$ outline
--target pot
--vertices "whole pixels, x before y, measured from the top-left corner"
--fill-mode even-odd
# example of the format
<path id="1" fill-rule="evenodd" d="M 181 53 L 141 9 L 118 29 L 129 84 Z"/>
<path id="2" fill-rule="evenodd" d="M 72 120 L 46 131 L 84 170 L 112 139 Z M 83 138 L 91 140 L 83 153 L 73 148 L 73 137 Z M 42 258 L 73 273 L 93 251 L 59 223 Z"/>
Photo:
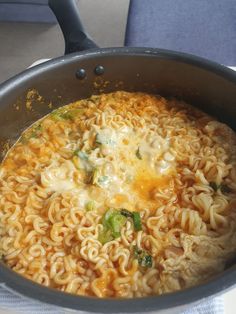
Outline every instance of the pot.
<path id="1" fill-rule="evenodd" d="M 49 112 L 57 107 L 64 105 L 79 99 L 87 98 L 94 94 L 106 93 L 118 90 L 137 91 L 160 94 L 164 96 L 175 97 L 190 103 L 226 123 L 236 131 L 236 74 L 231 70 L 219 64 L 191 55 L 166 50 L 149 48 L 98 48 L 85 32 L 81 23 L 76 6 L 75 0 L 49 0 L 49 4 L 56 16 L 62 29 L 65 39 L 66 55 L 46 62 L 25 71 L 7 81 L 0 86 L 0 147 L 1 159 L 3 158 L 7 150 L 16 140 L 24 129 Z M 205 283 L 183 290 L 159 296 L 129 299 L 102 299 L 72 295 L 50 288 L 44 287 L 21 276 L 10 269 L 1 260 L 0 265 L 0 281 L 2 286 L 24 296 L 44 302 L 66 308 L 90 312 L 116 313 L 121 312 L 134 313 L 155 311 L 157 313 L 178 312 L 200 300 L 223 292 L 236 284 L 236 266 L 234 262 L 229 263 L 224 271 Z"/>

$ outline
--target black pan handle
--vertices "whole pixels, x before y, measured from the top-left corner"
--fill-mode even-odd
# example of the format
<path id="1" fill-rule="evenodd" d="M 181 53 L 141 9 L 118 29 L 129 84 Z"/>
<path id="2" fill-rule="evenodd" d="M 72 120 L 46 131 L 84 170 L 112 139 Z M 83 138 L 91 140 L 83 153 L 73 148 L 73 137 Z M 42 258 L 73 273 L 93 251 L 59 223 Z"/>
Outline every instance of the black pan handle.
<path id="1" fill-rule="evenodd" d="M 69 53 L 81 51 L 93 48 L 99 48 L 89 37 L 86 33 L 82 24 L 76 2 L 76 0 L 48 0 L 48 4 L 51 9 L 56 17 L 63 33 L 65 41 L 65 54 L 69 54 Z"/>

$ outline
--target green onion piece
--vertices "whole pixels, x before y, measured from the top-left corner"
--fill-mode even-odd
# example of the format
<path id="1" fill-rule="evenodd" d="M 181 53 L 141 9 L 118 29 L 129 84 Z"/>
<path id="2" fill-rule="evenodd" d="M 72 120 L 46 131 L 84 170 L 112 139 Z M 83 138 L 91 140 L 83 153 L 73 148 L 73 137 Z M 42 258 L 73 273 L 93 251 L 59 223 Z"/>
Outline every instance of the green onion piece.
<path id="1" fill-rule="evenodd" d="M 64 119 L 66 115 L 65 114 L 66 112 L 64 108 L 61 108 L 57 109 L 51 112 L 50 116 L 53 120 L 58 121 L 59 121 Z"/>
<path id="2" fill-rule="evenodd" d="M 118 213 L 114 215 L 110 218 L 110 224 L 112 229 L 112 233 L 115 238 L 119 237 L 120 236 L 120 232 L 122 227 L 125 223 L 126 222 L 126 218 L 119 213 Z"/>
<path id="3" fill-rule="evenodd" d="M 138 261 L 139 265 L 142 267 L 148 268 L 152 267 L 153 261 L 152 256 L 145 251 L 140 249 L 136 246 L 134 246 L 134 256 Z"/>
<path id="4" fill-rule="evenodd" d="M 69 119 L 73 120 L 75 117 L 84 113 L 84 109 L 80 108 L 72 108 L 74 109 L 70 109 L 68 112 L 68 115 L 67 115 Z"/>
<path id="5" fill-rule="evenodd" d="M 109 177 L 107 176 L 100 176 L 98 179 L 98 183 L 101 184 L 106 183 L 109 179 Z"/>
<path id="6" fill-rule="evenodd" d="M 142 158 L 142 156 L 141 156 L 139 148 L 136 150 L 136 157 L 141 160 Z"/>
<path id="7" fill-rule="evenodd" d="M 83 113 L 84 110 L 82 109 L 77 108 L 66 110 L 68 109 L 63 108 L 59 108 L 59 109 L 54 110 L 50 115 L 52 119 L 57 121 L 64 120 L 72 120 L 79 114 Z"/>
<path id="8" fill-rule="evenodd" d="M 98 239 L 100 242 L 100 243 L 104 244 L 113 240 L 114 238 L 112 234 L 112 231 L 110 229 L 106 228 L 104 228 L 102 232 L 99 233 Z"/>
<path id="9" fill-rule="evenodd" d="M 126 221 L 126 217 L 122 216 L 119 211 L 111 208 L 103 215 L 102 220 L 102 224 L 104 228 L 102 232 L 100 233 L 98 238 L 101 243 L 105 243 L 114 239 L 120 237 L 120 234 L 122 226 L 124 225 Z"/>
<path id="10" fill-rule="evenodd" d="M 120 237 L 121 228 L 123 227 L 126 222 L 128 218 L 132 218 L 134 226 L 135 231 L 143 230 L 142 229 L 142 225 L 140 215 L 138 212 L 133 212 L 133 213 L 125 209 L 118 210 L 113 208 L 109 208 L 104 214 L 102 218 L 102 224 L 104 228 L 100 235 L 99 234 L 99 238 L 103 240 L 99 241 L 102 243 L 106 240 L 103 239 L 110 239 L 109 241 L 111 241 L 111 236 L 112 236 L 112 240 L 118 237 Z"/>
<path id="11" fill-rule="evenodd" d="M 73 120 L 73 116 L 72 112 L 68 111 L 69 112 L 65 112 L 60 115 L 60 118 L 66 120 Z"/>
<path id="12" fill-rule="evenodd" d="M 142 230 L 142 224 L 141 220 L 140 213 L 136 212 L 133 212 L 133 217 L 134 227 L 135 231 L 138 231 Z"/>
<path id="13" fill-rule="evenodd" d="M 232 189 L 228 186 L 224 184 L 223 185 L 222 183 L 221 188 L 222 193 L 231 193 L 232 191 Z"/>
<path id="14" fill-rule="evenodd" d="M 220 185 L 218 185 L 218 184 L 214 182 L 210 182 L 209 184 L 212 189 L 216 192 L 220 187 Z"/>
<path id="15" fill-rule="evenodd" d="M 84 160 L 88 160 L 88 155 L 84 152 L 79 149 L 76 149 L 73 154 L 76 156 L 77 156 L 81 159 Z"/>
<path id="16" fill-rule="evenodd" d="M 153 256 L 146 254 L 145 253 L 142 257 L 138 258 L 139 265 L 142 267 L 148 268 L 152 267 L 152 262 L 153 264 L 152 257 Z"/>
<path id="17" fill-rule="evenodd" d="M 133 213 L 129 211 L 126 209 L 121 209 L 120 212 L 123 216 L 131 218 L 133 218 Z"/>
<path id="18" fill-rule="evenodd" d="M 90 201 L 86 203 L 85 207 L 87 211 L 91 211 L 95 209 L 95 202 L 94 201 Z"/>
<path id="19" fill-rule="evenodd" d="M 138 247 L 136 244 L 134 247 L 133 245 L 134 257 L 136 258 L 140 257 L 139 256 L 142 252 L 142 250 L 138 248 Z"/>
<path id="20" fill-rule="evenodd" d="M 103 226 L 108 227 L 110 226 L 110 218 L 118 212 L 115 209 L 111 208 L 107 210 L 104 214 L 102 218 L 102 222 Z"/>
<path id="21" fill-rule="evenodd" d="M 128 218 L 132 218 L 134 226 L 135 231 L 139 231 L 142 230 L 142 224 L 141 220 L 140 213 L 136 212 L 131 212 L 126 209 L 121 209 L 120 211 L 121 215 L 122 215 Z"/>

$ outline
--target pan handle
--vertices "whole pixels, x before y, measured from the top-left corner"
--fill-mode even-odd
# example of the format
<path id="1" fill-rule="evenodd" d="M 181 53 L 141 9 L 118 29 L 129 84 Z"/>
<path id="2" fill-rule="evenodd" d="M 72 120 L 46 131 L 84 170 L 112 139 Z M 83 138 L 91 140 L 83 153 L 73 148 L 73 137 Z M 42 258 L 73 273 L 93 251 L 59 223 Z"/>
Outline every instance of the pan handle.
<path id="1" fill-rule="evenodd" d="M 86 33 L 82 24 L 76 2 L 76 0 L 48 0 L 48 4 L 53 12 L 57 19 L 64 36 L 65 42 L 65 54 L 69 54 L 69 53 L 81 51 L 93 48 L 99 48 L 89 37 Z"/>

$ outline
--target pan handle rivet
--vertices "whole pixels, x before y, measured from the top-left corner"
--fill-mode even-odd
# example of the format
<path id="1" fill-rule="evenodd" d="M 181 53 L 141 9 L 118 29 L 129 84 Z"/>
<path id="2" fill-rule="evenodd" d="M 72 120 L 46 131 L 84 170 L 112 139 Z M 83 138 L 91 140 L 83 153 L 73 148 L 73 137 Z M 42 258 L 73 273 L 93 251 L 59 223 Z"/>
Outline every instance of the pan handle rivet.
<path id="1" fill-rule="evenodd" d="M 86 77 L 86 73 L 85 69 L 82 68 L 76 71 L 76 78 L 80 79 L 81 80 L 85 78 Z"/>
<path id="2" fill-rule="evenodd" d="M 97 68 L 94 69 L 94 73 L 97 75 L 101 75 L 104 74 L 105 70 L 103 66 L 99 65 L 95 67 Z"/>

